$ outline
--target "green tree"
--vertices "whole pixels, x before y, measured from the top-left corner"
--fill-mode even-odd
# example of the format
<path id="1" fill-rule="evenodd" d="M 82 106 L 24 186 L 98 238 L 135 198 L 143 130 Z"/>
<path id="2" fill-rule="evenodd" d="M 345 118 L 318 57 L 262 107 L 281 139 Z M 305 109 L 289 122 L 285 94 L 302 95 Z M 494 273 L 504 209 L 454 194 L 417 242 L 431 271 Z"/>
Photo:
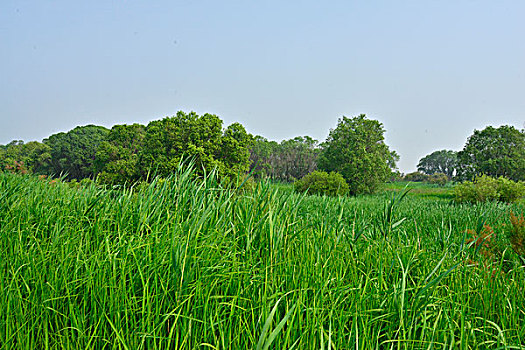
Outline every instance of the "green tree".
<path id="1" fill-rule="evenodd" d="M 255 177 L 264 177 L 268 176 L 273 178 L 274 174 L 274 164 L 272 163 L 272 159 L 277 152 L 279 145 L 276 141 L 270 141 L 263 137 L 258 135 L 257 134 L 254 138 L 252 146 L 250 149 L 250 172 L 254 171 L 253 172 Z"/>
<path id="2" fill-rule="evenodd" d="M 468 139 L 463 149 L 458 154 L 458 177 L 463 180 L 473 180 L 476 176 L 484 174 L 494 177 L 504 177 L 516 181 L 525 180 L 525 130 L 519 130 L 512 126 L 505 125 L 498 128 L 489 126 L 480 131 L 476 130 Z"/>
<path id="3" fill-rule="evenodd" d="M 5 145 L 0 145 L 0 169 L 4 171 L 17 172 L 26 173 L 27 169 L 24 163 L 22 152 L 22 147 L 24 144 L 24 140 L 12 140 L 9 144 Z"/>
<path id="4" fill-rule="evenodd" d="M 391 152 L 384 142 L 384 129 L 381 122 L 369 119 L 363 114 L 353 118 L 342 117 L 338 122 L 337 128 L 331 130 L 327 139 L 322 145 L 322 149 L 318 161 L 318 165 L 321 170 L 328 172 L 335 171 L 341 173 L 349 185 L 350 194 L 372 193 L 391 175 L 397 156 L 396 152 Z"/>
<path id="5" fill-rule="evenodd" d="M 38 174 L 44 174 L 48 172 L 50 157 L 50 148 L 45 144 L 35 141 L 25 143 L 21 140 L 15 140 L 4 146 L 0 146 L 0 169 L 6 170 L 11 169 L 14 171 L 35 173 Z"/>
<path id="6" fill-rule="evenodd" d="M 221 138 L 221 146 L 218 153 L 218 157 L 224 165 L 223 175 L 231 179 L 235 178 L 238 175 L 244 173 L 248 170 L 250 162 L 250 147 L 253 143 L 253 136 L 246 132 L 245 128 L 239 123 L 234 123 L 226 128 Z"/>
<path id="7" fill-rule="evenodd" d="M 96 152 L 94 163 L 94 169 L 100 181 L 112 184 L 117 184 L 132 183 L 140 179 L 140 173 L 138 169 L 138 153 L 142 148 L 146 130 L 145 126 L 138 124 L 131 125 L 116 125 L 112 127 L 105 141 L 101 142 Z"/>
<path id="8" fill-rule="evenodd" d="M 143 177 L 153 173 L 164 177 L 175 171 L 182 158 L 191 158 L 195 160 L 198 174 L 202 174 L 205 168 L 208 172 L 216 168 L 221 178 L 230 178 L 237 174 L 246 172 L 249 165 L 249 149 L 252 139 L 241 124 L 234 123 L 223 132 L 221 119 L 215 115 L 207 114 L 200 116 L 194 112 L 186 113 L 179 111 L 176 116 L 150 122 L 147 127 L 142 150 L 139 155 L 139 165 Z"/>
<path id="9" fill-rule="evenodd" d="M 419 162 L 417 167 L 418 171 L 422 172 L 428 175 L 432 175 L 436 173 L 442 173 L 450 177 L 454 176 L 457 166 L 457 152 L 449 150 L 438 150 L 422 158 Z"/>
<path id="10" fill-rule="evenodd" d="M 302 178 L 317 169 L 317 160 L 319 152 L 318 141 L 308 136 L 299 136 L 292 139 L 282 141 L 280 145 L 280 156 L 281 172 L 286 181 L 291 181 Z"/>
<path id="11" fill-rule="evenodd" d="M 258 175 L 269 176 L 274 179 L 282 181 L 291 181 L 301 178 L 317 169 L 317 159 L 319 151 L 318 141 L 308 136 L 299 136 L 288 140 L 284 140 L 280 143 L 273 141 L 269 141 L 261 136 L 257 136 L 253 146 L 250 151 L 251 169 L 256 168 L 255 170 Z"/>
<path id="12" fill-rule="evenodd" d="M 43 141 L 46 145 L 50 147 L 50 173 L 57 175 L 63 173 L 69 178 L 80 179 L 94 176 L 94 170 L 93 166 L 95 155 L 99 145 L 104 141 L 109 131 L 106 127 L 91 125 L 86 126 L 79 126 L 66 133 L 61 132 L 53 135 Z"/>

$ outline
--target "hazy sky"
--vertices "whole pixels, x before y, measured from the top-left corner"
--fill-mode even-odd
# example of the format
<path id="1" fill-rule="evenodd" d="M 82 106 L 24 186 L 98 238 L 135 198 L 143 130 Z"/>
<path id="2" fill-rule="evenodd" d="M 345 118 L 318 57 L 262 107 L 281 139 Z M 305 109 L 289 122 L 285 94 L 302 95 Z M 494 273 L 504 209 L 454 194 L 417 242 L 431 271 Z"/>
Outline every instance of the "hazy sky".
<path id="1" fill-rule="evenodd" d="M 364 113 L 370 118 L 380 120 L 385 126 L 387 144 L 401 155 L 399 166 L 404 173 L 414 170 L 419 159 L 436 149 L 460 150 L 473 130 L 492 125 L 511 124 L 521 129 L 525 122 L 525 1 L 470 0 L 432 1 L 225 1 L 58 1 L 46 0 L 22 1 L 0 0 L 0 145 L 13 139 L 40 140 L 55 132 L 66 131 L 78 125 L 97 124 L 109 127 L 118 123 L 144 123 L 174 114 L 179 110 L 218 114 L 228 124 L 239 121 L 252 133 L 278 140 L 306 134 L 323 141 L 342 115 L 349 117 Z"/>

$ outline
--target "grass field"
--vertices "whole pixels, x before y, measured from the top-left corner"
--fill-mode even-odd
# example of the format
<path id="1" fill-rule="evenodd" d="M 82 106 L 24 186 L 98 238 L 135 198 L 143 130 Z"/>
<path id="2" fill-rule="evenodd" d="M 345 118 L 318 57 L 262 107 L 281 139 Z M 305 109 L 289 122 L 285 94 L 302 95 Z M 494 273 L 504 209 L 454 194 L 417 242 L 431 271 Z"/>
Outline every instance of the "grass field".
<path id="1" fill-rule="evenodd" d="M 525 204 L 452 204 L 450 187 L 440 188 L 418 184 L 399 202 L 404 185 L 388 185 L 382 193 L 370 196 L 332 198 L 294 194 L 290 187 L 262 183 L 252 192 L 218 190 L 213 176 L 202 182 L 191 180 L 191 170 L 182 170 L 171 179 L 157 181 L 139 189 L 101 189 L 93 185 L 77 189 L 34 177 L 0 174 L 0 348 L 9 349 L 413 349 L 525 349 L 525 262 L 513 252 L 506 239 L 510 212 L 525 213 Z M 469 241 L 478 236 L 466 230 L 493 232 L 483 241 Z"/>

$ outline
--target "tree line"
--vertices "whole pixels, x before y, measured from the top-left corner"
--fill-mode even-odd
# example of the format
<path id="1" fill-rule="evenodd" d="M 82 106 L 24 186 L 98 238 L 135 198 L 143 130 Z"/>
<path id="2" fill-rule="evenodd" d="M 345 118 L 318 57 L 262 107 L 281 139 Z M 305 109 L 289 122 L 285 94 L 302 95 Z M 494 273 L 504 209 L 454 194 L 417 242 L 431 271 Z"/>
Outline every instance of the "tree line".
<path id="1" fill-rule="evenodd" d="M 14 141 L 4 146 L 0 146 L 0 167 L 8 171 L 50 175 L 56 176 L 61 175 L 69 179 L 96 178 L 103 183 L 116 184 L 131 183 L 147 179 L 152 176 L 167 176 L 175 170 L 184 157 L 194 159 L 198 175 L 207 170 L 215 169 L 224 182 L 248 170 L 252 137 L 241 124 L 235 123 L 223 129 L 223 121 L 215 115 L 207 114 L 200 116 L 193 112 L 187 113 L 181 111 L 175 116 L 153 121 L 146 126 L 138 124 L 126 125 L 115 125 L 111 129 L 93 125 L 79 126 L 69 131 L 54 134 L 40 142 L 33 141 L 26 144 L 21 141 Z"/>
<path id="2" fill-rule="evenodd" d="M 525 181 L 525 130 L 519 130 L 512 126 L 504 125 L 497 128 L 489 126 L 482 130 L 474 130 L 473 134 L 468 138 L 465 145 L 461 151 L 442 150 L 436 151 L 422 158 L 419 162 L 417 168 L 420 173 L 428 175 L 434 175 L 439 173 L 447 175 L 449 179 L 454 179 L 458 181 L 468 181 L 482 175 L 486 175 L 497 178 L 501 177 L 516 181 Z M 411 173 L 411 178 L 419 175 Z"/>
<path id="3" fill-rule="evenodd" d="M 224 128 L 222 119 L 212 114 L 198 115 L 194 112 L 187 113 L 180 111 L 174 116 L 152 121 L 148 124 L 115 125 L 110 129 L 94 125 L 79 126 L 67 132 L 53 134 L 41 142 L 33 141 L 26 143 L 16 140 L 0 147 L 0 170 L 56 176 L 61 175 L 70 180 L 90 178 L 108 184 L 129 184 L 150 179 L 154 176 L 167 176 L 175 170 L 183 159 L 193 159 L 199 176 L 214 169 L 223 183 L 228 184 L 249 172 L 256 178 L 269 178 L 280 181 L 293 182 L 317 170 L 325 172 L 337 172 L 346 180 L 351 194 L 372 193 L 386 180 L 393 177 L 399 156 L 385 144 L 383 124 L 362 114 L 352 118 L 342 117 L 323 143 L 308 136 L 301 136 L 279 142 L 266 140 L 263 136 L 252 135 L 239 123 L 234 123 Z M 516 181 L 525 180 L 525 132 L 508 125 L 497 128 L 488 127 L 481 131 L 475 130 L 460 152 L 445 150 L 436 151 L 421 159 L 417 168 L 422 174 L 445 174 L 447 179 L 470 180 L 481 174 L 498 177 L 502 176 Z"/>

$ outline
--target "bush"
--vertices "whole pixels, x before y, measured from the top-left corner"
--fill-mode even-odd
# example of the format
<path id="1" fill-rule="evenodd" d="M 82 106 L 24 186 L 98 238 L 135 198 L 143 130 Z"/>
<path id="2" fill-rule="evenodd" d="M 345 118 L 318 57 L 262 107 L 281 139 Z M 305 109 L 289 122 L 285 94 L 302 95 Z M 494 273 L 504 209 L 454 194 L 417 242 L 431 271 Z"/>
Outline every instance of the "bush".
<path id="1" fill-rule="evenodd" d="M 430 177 L 429 175 L 421 173 L 422 172 L 413 172 L 405 175 L 404 178 L 405 181 L 415 182 L 419 182 L 428 181 Z"/>
<path id="2" fill-rule="evenodd" d="M 446 174 L 442 173 L 435 173 L 429 177 L 428 182 L 432 184 L 438 184 L 436 185 L 444 186 L 449 180 L 448 176 Z"/>
<path id="3" fill-rule="evenodd" d="M 294 185 L 295 190 L 299 192 L 307 192 L 311 194 L 326 195 L 345 195 L 349 190 L 349 186 L 341 174 L 333 171 L 329 173 L 321 171 L 315 171 L 306 175 L 300 180 L 295 182 Z"/>
<path id="4" fill-rule="evenodd" d="M 497 179 L 484 175 L 477 178 L 474 182 L 466 181 L 456 186 L 454 190 L 455 200 L 457 202 L 478 202 L 491 201 L 514 202 L 525 195 L 525 185 L 522 183 L 518 183 L 501 177 Z"/>
<path id="5" fill-rule="evenodd" d="M 506 178 L 500 177 L 498 180 L 497 187 L 498 193 L 499 191 L 500 200 L 506 202 L 513 202 L 517 201 L 521 197 L 525 196 L 525 182 L 515 182 Z"/>

